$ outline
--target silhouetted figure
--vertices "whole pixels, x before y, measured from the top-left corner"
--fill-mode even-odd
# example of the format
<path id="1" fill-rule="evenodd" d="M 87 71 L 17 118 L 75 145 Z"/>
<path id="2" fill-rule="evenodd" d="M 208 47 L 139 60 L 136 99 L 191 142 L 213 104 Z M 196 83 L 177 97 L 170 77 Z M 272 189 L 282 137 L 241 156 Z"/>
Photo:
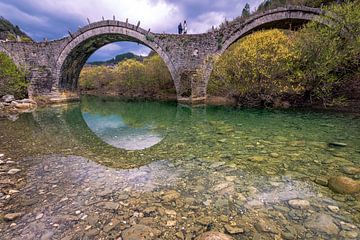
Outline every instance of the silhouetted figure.
<path id="1" fill-rule="evenodd" d="M 185 19 L 183 26 L 183 34 L 187 34 L 187 31 L 188 29 L 186 20 Z"/>
<path id="2" fill-rule="evenodd" d="M 181 23 L 178 25 L 178 33 L 181 35 L 183 32 L 183 27 Z"/>

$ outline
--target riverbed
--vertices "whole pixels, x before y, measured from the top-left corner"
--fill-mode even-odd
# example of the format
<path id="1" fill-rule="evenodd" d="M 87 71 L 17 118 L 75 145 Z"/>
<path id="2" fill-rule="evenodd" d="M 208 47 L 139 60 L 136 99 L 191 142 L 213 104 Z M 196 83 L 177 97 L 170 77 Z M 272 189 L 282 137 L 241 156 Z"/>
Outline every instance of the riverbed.
<path id="1" fill-rule="evenodd" d="M 43 108 L 15 117 L 0 120 L 0 186 L 0 239 L 195 239 L 205 232 L 212 231 L 224 233 L 235 239 L 358 239 L 360 235 L 360 194 L 338 194 L 328 187 L 328 178 L 335 176 L 343 176 L 358 181 L 360 177 L 360 117 L 346 113 L 318 112 L 307 110 L 288 110 L 242 109 L 231 107 L 192 107 L 171 102 L 132 101 L 113 98 L 83 97 L 80 102 Z M 15 214 L 13 219 L 4 218 L 8 214 Z"/>

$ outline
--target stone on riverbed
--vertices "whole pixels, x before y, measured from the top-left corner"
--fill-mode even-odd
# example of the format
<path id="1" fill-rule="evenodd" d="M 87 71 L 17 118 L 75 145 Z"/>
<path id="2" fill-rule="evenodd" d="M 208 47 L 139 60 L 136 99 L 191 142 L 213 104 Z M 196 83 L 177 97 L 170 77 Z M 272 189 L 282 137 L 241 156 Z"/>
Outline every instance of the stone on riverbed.
<path id="1" fill-rule="evenodd" d="M 171 191 L 166 192 L 162 198 L 165 202 L 170 202 L 175 200 L 179 198 L 180 197 L 180 193 L 178 193 L 178 192 L 174 190 L 169 190 Z"/>
<path id="2" fill-rule="evenodd" d="M 329 215 L 321 214 L 317 214 L 310 218 L 310 220 L 305 223 L 305 227 L 309 228 L 317 232 L 322 232 L 331 235 L 337 235 L 339 231 L 339 230 L 338 226 L 334 223 L 334 219 Z"/>
<path id="3" fill-rule="evenodd" d="M 9 175 L 13 175 L 21 171 L 20 169 L 11 169 L 7 172 Z"/>
<path id="4" fill-rule="evenodd" d="M 24 214 L 22 213 L 9 213 L 11 214 L 7 214 L 4 216 L 4 220 L 7 221 L 13 221 L 18 218 L 22 216 Z"/>
<path id="5" fill-rule="evenodd" d="M 349 166 L 345 166 L 342 168 L 342 172 L 349 175 L 355 175 L 360 173 L 360 168 L 356 167 Z"/>
<path id="6" fill-rule="evenodd" d="M 346 143 L 336 142 L 333 142 L 329 143 L 329 146 L 334 147 L 345 147 L 348 145 Z"/>
<path id="7" fill-rule="evenodd" d="M 331 177 L 329 180 L 328 185 L 330 189 L 337 193 L 349 194 L 356 193 L 360 192 L 360 184 L 359 182 L 347 177 L 342 176 L 338 176 L 336 177 Z"/>
<path id="8" fill-rule="evenodd" d="M 223 233 L 211 231 L 212 232 L 208 232 L 204 233 L 197 238 L 195 239 L 198 240 L 232 240 L 234 239 L 230 236 Z"/>
<path id="9" fill-rule="evenodd" d="M 10 103 L 15 100 L 15 97 L 12 95 L 5 95 L 2 97 L 2 101 L 6 103 Z"/>
<path id="10" fill-rule="evenodd" d="M 232 226 L 228 224 L 224 226 L 225 230 L 230 234 L 237 234 L 244 233 L 244 229 L 243 228 L 235 227 L 237 226 Z"/>
<path id="11" fill-rule="evenodd" d="M 309 201 L 300 199 L 293 199 L 288 202 L 291 207 L 295 209 L 307 209 L 311 206 L 310 205 Z"/>
<path id="12" fill-rule="evenodd" d="M 159 230 L 151 228 L 147 226 L 139 224 L 137 224 L 128 229 L 125 230 L 122 234 L 122 236 L 123 240 L 149 240 L 158 239 L 158 237 L 161 233 Z"/>

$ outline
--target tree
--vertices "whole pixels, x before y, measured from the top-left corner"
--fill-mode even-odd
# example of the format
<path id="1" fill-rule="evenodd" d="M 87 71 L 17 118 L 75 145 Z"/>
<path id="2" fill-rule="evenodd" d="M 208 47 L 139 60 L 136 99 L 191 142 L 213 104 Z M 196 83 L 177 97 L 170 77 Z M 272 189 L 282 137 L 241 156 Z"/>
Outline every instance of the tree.
<path id="1" fill-rule="evenodd" d="M 246 17 L 250 16 L 250 6 L 247 2 L 245 5 L 245 6 L 242 11 L 242 17 Z"/>

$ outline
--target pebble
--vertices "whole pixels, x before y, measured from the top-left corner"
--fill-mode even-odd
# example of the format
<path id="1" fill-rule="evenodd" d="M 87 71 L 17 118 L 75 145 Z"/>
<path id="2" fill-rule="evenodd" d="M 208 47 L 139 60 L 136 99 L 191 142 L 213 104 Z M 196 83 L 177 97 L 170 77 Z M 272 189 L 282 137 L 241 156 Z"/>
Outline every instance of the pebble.
<path id="1" fill-rule="evenodd" d="M 312 229 L 312 230 L 322 232 L 330 235 L 334 235 L 338 234 L 339 230 L 338 226 L 334 223 L 334 219 L 329 215 L 323 214 L 316 214 L 309 219 L 305 224 L 305 227 Z"/>
<path id="2" fill-rule="evenodd" d="M 307 209 L 311 206 L 310 205 L 309 201 L 300 199 L 293 199 L 288 202 L 290 206 L 291 207 L 295 209 Z"/>
<path id="3" fill-rule="evenodd" d="M 338 210 L 340 210 L 338 206 L 336 206 L 328 205 L 327 207 L 330 211 L 336 213 L 340 211 Z"/>
<path id="4" fill-rule="evenodd" d="M 24 214 L 22 213 L 9 213 L 11 214 L 7 214 L 4 216 L 4 220 L 8 221 L 12 221 L 22 216 Z"/>
<path id="5" fill-rule="evenodd" d="M 3 158 L 5 155 L 4 154 L 0 154 L 0 158 Z"/>
<path id="6" fill-rule="evenodd" d="M 13 175 L 21 171 L 21 169 L 10 169 L 7 173 L 11 175 Z"/>
<path id="7" fill-rule="evenodd" d="M 166 226 L 170 227 L 175 226 L 177 222 L 175 221 L 167 221 Z"/>
<path id="8" fill-rule="evenodd" d="M 198 240 L 232 240 L 234 239 L 230 236 L 223 233 L 211 231 L 212 232 L 206 232 L 201 235 L 196 239 Z"/>
<path id="9" fill-rule="evenodd" d="M 38 214 L 35 218 L 35 220 L 37 220 L 41 219 L 44 215 L 45 214 L 42 213 Z"/>
<path id="10" fill-rule="evenodd" d="M 318 177 L 315 179 L 315 183 L 316 183 L 322 186 L 327 186 L 328 184 L 328 179 L 323 177 Z"/>
<path id="11" fill-rule="evenodd" d="M 170 202 L 175 200 L 179 198 L 180 197 L 180 193 L 178 193 L 178 192 L 174 190 L 169 190 L 171 191 L 166 192 L 162 198 L 165 202 Z"/>
<path id="12" fill-rule="evenodd" d="M 20 191 L 12 189 L 10 190 L 9 190 L 8 194 L 11 195 L 17 193 L 21 192 Z"/>
<path id="13" fill-rule="evenodd" d="M 243 228 L 235 227 L 237 226 L 232 226 L 228 224 L 224 226 L 225 230 L 230 234 L 237 234 L 244 233 L 244 229 Z"/>
<path id="14" fill-rule="evenodd" d="M 345 147 L 348 145 L 346 143 L 336 142 L 333 142 L 329 143 L 329 146 L 334 147 Z"/>

